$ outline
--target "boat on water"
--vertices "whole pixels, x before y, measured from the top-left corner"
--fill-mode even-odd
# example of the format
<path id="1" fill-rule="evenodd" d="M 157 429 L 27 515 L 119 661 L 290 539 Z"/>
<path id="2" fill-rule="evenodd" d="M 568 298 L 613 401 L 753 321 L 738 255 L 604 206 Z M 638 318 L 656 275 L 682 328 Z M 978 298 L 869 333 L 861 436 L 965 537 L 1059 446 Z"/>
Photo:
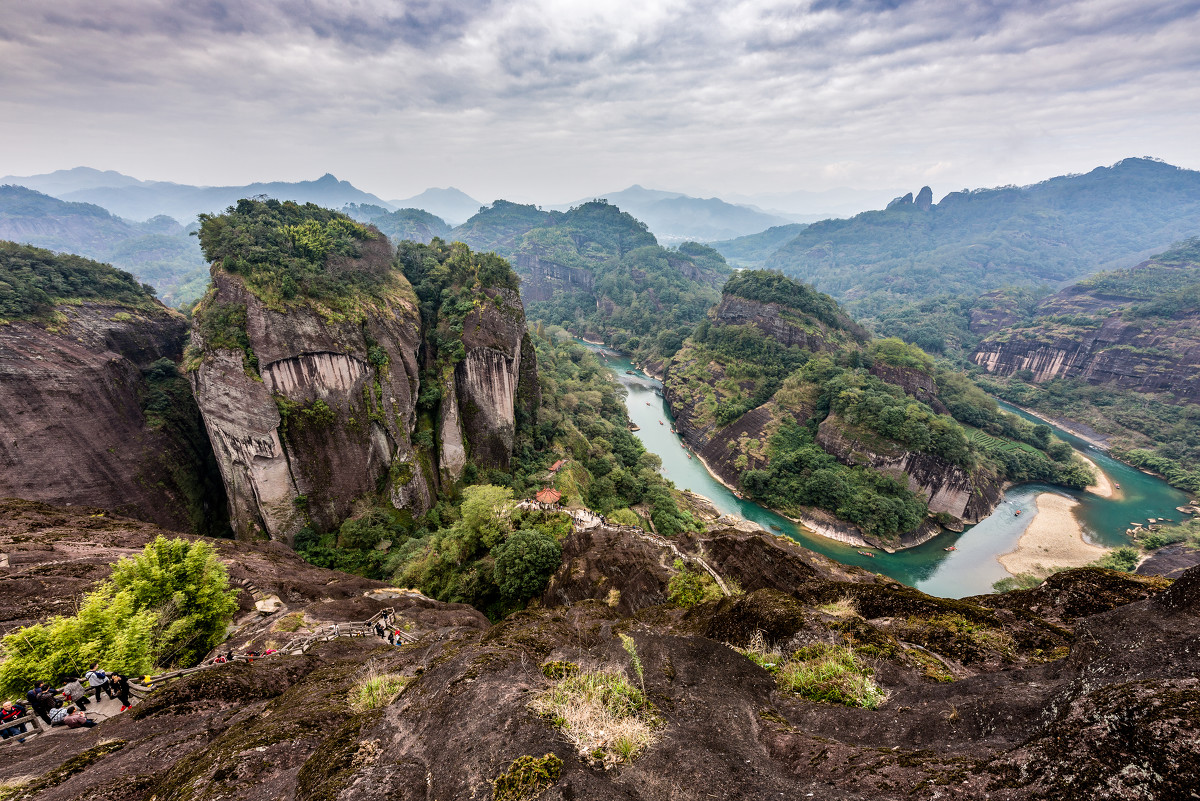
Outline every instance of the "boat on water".
<path id="1" fill-rule="evenodd" d="M 952 551 L 956 551 L 958 547 L 954 546 L 949 546 L 942 549 L 947 552 Z"/>
<path id="2" fill-rule="evenodd" d="M 639 431 L 641 430 L 639 425 L 635 424 L 636 423 L 631 423 L 629 427 L 629 430 L 634 432 Z"/>
<path id="3" fill-rule="evenodd" d="M 624 372 L 628 375 L 636 375 L 636 372 L 633 370 L 627 370 Z"/>
<path id="4" fill-rule="evenodd" d="M 1121 487 L 1122 486 L 1118 483 L 1115 483 L 1114 481 L 1114 486 L 1116 489 L 1120 489 Z"/>
<path id="5" fill-rule="evenodd" d="M 661 420 L 658 421 L 660 425 L 664 425 L 664 422 Z"/>
<path id="6" fill-rule="evenodd" d="M 875 556 L 873 553 L 865 551 L 859 551 L 856 553 L 858 553 L 863 556 L 874 558 Z"/>
<path id="7" fill-rule="evenodd" d="M 770 524 L 770 528 L 776 531 L 782 531 L 782 528 L 778 525 L 774 524 Z"/>
<path id="8" fill-rule="evenodd" d="M 693 455 L 689 452 L 687 455 L 689 459 L 692 459 L 693 457 Z"/>
<path id="9" fill-rule="evenodd" d="M 1019 508 L 1017 511 L 1016 509 L 1014 516 L 1019 516 L 1021 515 L 1021 511 Z"/>
<path id="10" fill-rule="evenodd" d="M 646 403 L 647 406 L 651 406 L 651 403 L 650 402 L 646 402 Z"/>

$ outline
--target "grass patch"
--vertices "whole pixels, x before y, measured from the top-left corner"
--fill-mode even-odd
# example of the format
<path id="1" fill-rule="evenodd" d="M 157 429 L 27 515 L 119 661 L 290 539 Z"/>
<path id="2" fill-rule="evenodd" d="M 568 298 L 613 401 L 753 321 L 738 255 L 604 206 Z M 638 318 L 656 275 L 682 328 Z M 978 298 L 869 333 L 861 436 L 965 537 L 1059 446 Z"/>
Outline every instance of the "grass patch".
<path id="1" fill-rule="evenodd" d="M 649 747 L 654 739 L 653 729 L 660 724 L 644 693 L 627 678 L 623 671 L 611 668 L 582 671 L 564 677 L 530 703 L 531 710 L 550 719 L 585 760 L 606 765 L 628 762 Z"/>
<path id="2" fill-rule="evenodd" d="M 279 620 L 274 627 L 276 631 L 289 633 L 293 633 L 300 629 L 303 625 L 304 614 L 298 612 L 288 614 Z"/>
<path id="3" fill-rule="evenodd" d="M 752 636 L 746 648 L 730 647 L 742 654 L 759 666 L 771 673 L 776 674 L 787 659 L 780 650 L 770 647 L 766 644 L 764 635 L 761 630 L 757 630 Z"/>
<path id="4" fill-rule="evenodd" d="M 809 700 L 870 709 L 876 709 L 888 696 L 871 678 L 872 671 L 862 663 L 851 647 L 819 643 L 796 651 L 779 669 L 776 675 L 777 686 L 784 691 L 794 693 Z"/>
<path id="5" fill-rule="evenodd" d="M 357 713 L 362 713 L 381 708 L 393 702 L 414 678 L 394 673 L 378 673 L 372 667 L 367 677 L 353 686 L 350 691 L 348 699 L 351 710 Z"/>
<path id="6" fill-rule="evenodd" d="M 672 603 L 686 610 L 703 603 L 722 599 L 723 594 L 713 578 L 704 570 L 695 568 L 682 560 L 676 559 L 673 566 L 677 573 L 670 578 L 668 584 L 668 598 Z"/>
<path id="7" fill-rule="evenodd" d="M 497 777 L 493 782 L 493 801 L 527 801 L 535 798 L 560 779 L 563 763 L 562 759 L 550 752 L 539 759 L 528 755 L 519 757 L 512 762 L 508 771 Z"/>
<path id="8" fill-rule="evenodd" d="M 845 597 L 835 602 L 823 604 L 816 607 L 818 611 L 840 618 L 849 617 L 854 617 L 859 615 L 856 600 L 851 597 Z"/>
<path id="9" fill-rule="evenodd" d="M 945 683 L 954 682 L 954 677 L 944 663 L 932 655 L 916 648 L 905 648 L 904 653 L 917 666 L 924 678 L 936 682 Z"/>

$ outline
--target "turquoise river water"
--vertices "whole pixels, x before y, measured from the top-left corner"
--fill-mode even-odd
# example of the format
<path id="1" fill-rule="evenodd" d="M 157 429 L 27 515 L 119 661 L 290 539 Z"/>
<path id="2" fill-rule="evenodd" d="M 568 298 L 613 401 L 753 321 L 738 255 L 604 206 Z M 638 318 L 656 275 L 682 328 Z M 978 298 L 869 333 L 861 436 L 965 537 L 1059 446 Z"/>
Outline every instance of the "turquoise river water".
<path id="1" fill-rule="evenodd" d="M 1154 517 L 1180 519 L 1176 507 L 1187 503 L 1187 497 L 1161 480 L 1115 460 L 1076 437 L 1053 426 L 1055 433 L 1085 454 L 1121 488 L 1112 499 L 1041 484 L 1027 484 L 1011 487 L 991 516 L 961 533 L 945 532 L 924 545 L 892 554 L 876 551 L 873 558 L 860 555 L 857 548 L 824 538 L 753 502 L 735 497 L 730 490 L 714 478 L 697 458 L 689 458 L 680 438 L 671 431 L 672 419 L 661 394 L 661 383 L 635 368 L 629 360 L 606 351 L 596 351 L 627 391 L 626 402 L 631 420 L 641 428 L 636 434 L 648 450 L 662 457 L 662 473 L 678 487 L 709 497 L 721 512 L 733 514 L 789 536 L 801 544 L 845 564 L 853 564 L 890 577 L 928 593 L 944 597 L 959 597 L 990 592 L 994 582 L 1009 575 L 995 558 L 1012 550 L 1036 513 L 1036 497 L 1043 492 L 1055 492 L 1080 501 L 1075 511 L 1089 540 L 1108 547 L 1129 544 L 1125 531 L 1132 522 Z M 1030 420 L 1036 419 L 1002 402 L 1000 406 Z M 943 549 L 952 544 L 957 549 L 949 553 Z"/>

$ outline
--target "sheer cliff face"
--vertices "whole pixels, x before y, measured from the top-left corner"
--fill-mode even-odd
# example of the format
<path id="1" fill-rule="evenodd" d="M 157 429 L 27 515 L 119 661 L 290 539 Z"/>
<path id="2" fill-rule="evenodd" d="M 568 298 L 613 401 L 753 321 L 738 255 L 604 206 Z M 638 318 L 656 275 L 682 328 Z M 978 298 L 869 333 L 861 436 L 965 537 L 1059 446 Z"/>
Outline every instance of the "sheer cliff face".
<path id="1" fill-rule="evenodd" d="M 526 337 L 524 311 L 519 295 L 514 290 L 485 290 L 486 300 L 482 299 L 464 320 L 462 338 L 466 356 L 454 368 L 454 381 L 457 404 L 457 417 L 469 449 L 471 461 L 479 467 L 506 469 L 509 465 L 515 436 L 518 388 L 522 379 L 522 360 L 530 358 L 533 349 L 521 347 Z"/>
<path id="2" fill-rule="evenodd" d="M 995 477 L 980 471 L 970 472 L 935 455 L 910 451 L 900 448 L 885 450 L 879 446 L 879 436 L 858 437 L 854 429 L 832 414 L 819 424 L 817 443 L 844 464 L 865 464 L 884 474 L 906 483 L 909 490 L 922 496 L 927 502 L 930 512 L 949 514 L 963 523 L 974 524 L 990 514 L 1002 497 L 1001 482 Z"/>
<path id="3" fill-rule="evenodd" d="M 787 347 L 796 346 L 815 352 L 834 349 L 831 345 L 835 339 L 828 327 L 809 317 L 801 318 L 789 313 L 787 308 L 773 303 L 766 303 L 726 294 L 713 314 L 715 323 L 727 325 L 752 325 Z"/>
<path id="4" fill-rule="evenodd" d="M 411 446 L 418 381 L 419 318 L 412 298 L 402 292 L 364 308 L 365 321 L 328 320 L 310 306 L 296 305 L 282 312 L 269 309 L 246 289 L 238 277 L 217 270 L 213 295 L 204 303 L 246 308 L 246 336 L 258 363 L 257 376 L 245 366 L 242 351 L 207 349 L 198 326 L 193 329 L 193 344 L 206 353 L 190 377 L 229 493 L 232 522 L 238 536 L 250 536 L 260 529 L 274 539 L 288 540 L 309 521 L 321 528 L 333 528 L 351 514 L 354 500 L 384 488 L 394 506 L 418 514 L 430 507 L 430 483 Z"/>
<path id="5" fill-rule="evenodd" d="M 190 437 L 165 420 L 148 419 L 143 406 L 152 389 L 142 370 L 161 358 L 178 360 L 188 325 L 182 316 L 164 307 L 133 312 L 123 306 L 92 302 L 58 307 L 62 319 L 51 328 L 25 321 L 0 326 L 0 495 L 61 504 L 80 504 L 101 507 L 177 530 L 219 533 L 201 525 L 205 517 L 220 518 L 224 500 L 218 481 L 205 486 L 206 443 L 197 420 Z M 171 402 L 186 407 L 191 399 L 185 394 Z M 195 408 L 177 408 L 176 413 L 195 416 Z"/>

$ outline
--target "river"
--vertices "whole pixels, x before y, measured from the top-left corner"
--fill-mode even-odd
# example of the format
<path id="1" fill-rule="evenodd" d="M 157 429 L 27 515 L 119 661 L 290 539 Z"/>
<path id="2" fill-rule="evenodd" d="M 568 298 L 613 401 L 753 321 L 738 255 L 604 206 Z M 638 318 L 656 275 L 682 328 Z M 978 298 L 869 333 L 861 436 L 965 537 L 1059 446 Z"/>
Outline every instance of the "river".
<path id="1" fill-rule="evenodd" d="M 671 431 L 673 421 L 661 393 L 661 382 L 636 369 L 628 359 L 600 350 L 597 355 L 627 389 L 626 402 L 631 420 L 641 428 L 636 434 L 647 449 L 662 458 L 662 473 L 678 487 L 709 497 L 722 513 L 733 514 L 789 536 L 804 546 L 846 564 L 858 565 L 934 595 L 955 598 L 990 592 L 994 582 L 1009 575 L 995 558 L 1012 550 L 1036 513 L 1036 497 L 1043 492 L 1055 492 L 1078 500 L 1077 515 L 1089 540 L 1108 547 L 1130 544 L 1125 532 L 1131 522 L 1154 517 L 1180 519 L 1176 507 L 1187 503 L 1187 496 L 1163 481 L 1113 459 L 1078 438 L 1051 425 L 1056 434 L 1084 453 L 1121 488 L 1112 500 L 1042 484 L 1024 484 L 1009 488 L 993 515 L 960 533 L 946 532 L 923 545 L 892 554 L 876 551 L 874 558 L 860 555 L 857 548 L 824 538 L 751 501 L 738 498 L 711 475 L 697 458 L 689 458 L 680 438 Z M 1032 420 L 1036 419 L 1001 401 L 1001 407 Z M 954 552 L 943 550 L 953 544 Z"/>

